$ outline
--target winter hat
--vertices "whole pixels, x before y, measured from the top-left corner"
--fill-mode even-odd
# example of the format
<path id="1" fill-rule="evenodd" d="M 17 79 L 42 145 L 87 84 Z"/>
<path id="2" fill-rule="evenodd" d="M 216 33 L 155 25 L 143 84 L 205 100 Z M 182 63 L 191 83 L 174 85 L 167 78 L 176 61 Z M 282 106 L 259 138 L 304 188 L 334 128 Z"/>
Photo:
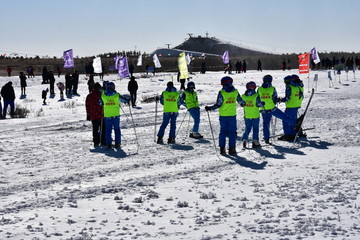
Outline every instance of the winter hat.
<path id="1" fill-rule="evenodd" d="M 228 85 L 232 85 L 233 81 L 233 79 L 231 77 L 227 76 L 226 76 L 222 78 L 221 81 L 221 85 L 225 86 Z"/>
<path id="2" fill-rule="evenodd" d="M 289 75 L 284 78 L 284 83 L 286 84 L 290 83 L 293 79 L 293 76 Z"/>
<path id="3" fill-rule="evenodd" d="M 263 78 L 263 82 L 267 82 L 271 83 L 273 78 L 272 77 L 271 75 L 265 75 Z"/>
<path id="4" fill-rule="evenodd" d="M 292 74 L 292 77 L 295 83 L 296 82 L 300 82 L 301 81 L 298 75 L 294 74 L 293 76 Z"/>
<path id="5" fill-rule="evenodd" d="M 248 82 L 246 85 L 246 89 L 249 90 L 255 90 L 256 88 L 256 83 L 252 81 Z"/>
<path id="6" fill-rule="evenodd" d="M 106 85 L 106 89 L 111 89 L 115 90 L 115 84 L 112 82 L 108 82 Z"/>
<path id="7" fill-rule="evenodd" d="M 187 88 L 188 88 L 191 89 L 189 88 L 195 89 L 195 85 L 194 82 L 191 81 L 187 83 Z"/>
<path id="8" fill-rule="evenodd" d="M 97 89 L 97 90 L 101 88 L 101 86 L 98 82 L 94 84 L 93 89 Z"/>
<path id="9" fill-rule="evenodd" d="M 172 81 L 170 81 L 167 83 L 167 87 L 173 87 L 174 86 Z"/>

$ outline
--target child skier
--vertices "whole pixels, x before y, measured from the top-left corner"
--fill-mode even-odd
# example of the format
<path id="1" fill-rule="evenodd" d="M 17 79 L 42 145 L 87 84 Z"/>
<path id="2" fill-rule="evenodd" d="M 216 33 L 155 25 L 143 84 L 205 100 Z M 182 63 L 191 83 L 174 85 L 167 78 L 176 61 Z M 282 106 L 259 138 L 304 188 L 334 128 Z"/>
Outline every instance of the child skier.
<path id="1" fill-rule="evenodd" d="M 181 96 L 181 103 L 187 107 L 189 113 L 193 119 L 194 120 L 194 124 L 190 136 L 192 138 L 199 139 L 204 137 L 199 133 L 200 115 L 200 111 L 197 93 L 195 90 L 195 83 L 191 81 L 192 82 L 188 82 L 187 87 Z"/>
<path id="2" fill-rule="evenodd" d="M 170 121 L 170 129 L 169 133 L 168 144 L 172 144 L 175 143 L 176 127 L 176 120 L 178 115 L 178 111 L 180 103 L 180 95 L 176 88 L 173 86 L 173 82 L 169 82 L 168 81 L 166 90 L 162 92 L 161 96 L 160 97 L 160 103 L 164 106 L 163 109 L 163 120 L 162 125 L 161 125 L 157 135 L 158 136 L 157 143 L 159 144 L 163 144 L 163 139 L 164 133 L 166 128 Z"/>
<path id="3" fill-rule="evenodd" d="M 259 138 L 259 132 L 260 112 L 259 107 L 263 107 L 264 104 L 261 102 L 259 94 L 255 92 L 256 86 L 255 82 L 251 81 L 246 84 L 246 91 L 241 97 L 245 103 L 240 104 L 243 106 L 244 110 L 245 127 L 245 131 L 242 138 L 243 142 L 243 147 L 246 148 L 247 143 L 249 134 L 252 129 L 252 133 L 253 131 L 252 146 L 253 148 L 260 147 Z"/>
<path id="4" fill-rule="evenodd" d="M 226 76 L 221 79 L 222 90 L 220 90 L 218 94 L 216 103 L 212 106 L 206 106 L 205 109 L 207 111 L 214 110 L 219 108 L 219 113 L 220 129 L 219 140 L 220 154 L 226 155 L 225 145 L 227 136 L 229 139 L 229 155 L 236 155 L 236 132 L 237 128 L 236 113 L 236 102 L 241 104 L 243 101 L 240 96 L 237 89 L 233 86 L 233 80 L 230 76 Z"/>

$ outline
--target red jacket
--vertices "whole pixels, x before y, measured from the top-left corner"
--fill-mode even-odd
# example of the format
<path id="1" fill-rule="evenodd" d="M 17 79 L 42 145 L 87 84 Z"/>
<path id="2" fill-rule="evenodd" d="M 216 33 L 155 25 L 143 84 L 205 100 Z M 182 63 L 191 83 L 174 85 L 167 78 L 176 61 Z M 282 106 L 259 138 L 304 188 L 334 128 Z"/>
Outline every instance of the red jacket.
<path id="1" fill-rule="evenodd" d="M 91 116 L 90 117 L 90 120 L 98 120 L 103 118 L 103 108 L 100 104 L 101 94 L 102 94 L 101 91 L 95 90 L 94 89 L 86 98 L 86 109 L 87 115 Z"/>

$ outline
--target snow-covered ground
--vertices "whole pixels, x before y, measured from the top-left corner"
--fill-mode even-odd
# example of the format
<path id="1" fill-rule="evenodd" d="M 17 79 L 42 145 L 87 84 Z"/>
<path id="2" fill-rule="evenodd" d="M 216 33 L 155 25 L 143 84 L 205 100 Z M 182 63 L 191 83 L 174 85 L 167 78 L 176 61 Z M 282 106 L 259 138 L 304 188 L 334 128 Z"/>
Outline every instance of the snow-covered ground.
<path id="1" fill-rule="evenodd" d="M 167 82 L 176 78 L 176 73 L 159 73 L 148 78 L 139 78 L 138 108 L 132 109 L 139 145 L 138 149 L 128 105 L 124 105 L 121 119 L 122 151 L 92 150 L 91 123 L 86 121 L 85 100 L 87 93 L 86 76 L 80 75 L 79 95 L 60 102 L 57 88 L 55 98 L 47 98 L 47 105 L 42 105 L 41 91 L 49 86 L 41 85 L 41 77 L 27 79 L 27 97 L 20 99 L 20 82 L 18 77 L 0 77 L 0 88 L 10 79 L 14 84 L 17 104 L 31 111 L 27 118 L 7 119 L 0 121 L 0 239 L 224 239 L 360 239 L 360 163 L 360 99 L 359 94 L 360 76 L 341 74 L 341 84 L 338 78 L 333 80 L 335 86 L 330 88 L 326 71 L 311 72 L 309 82 L 306 75 L 300 75 L 305 84 L 305 107 L 315 73 L 320 76 L 314 97 L 304 123 L 304 128 L 316 127 L 306 132 L 308 137 L 295 144 L 274 139 L 272 146 L 265 146 L 258 150 L 241 150 L 240 138 L 237 144 L 238 155 L 233 157 L 220 157 L 216 154 L 207 113 L 203 109 L 205 105 L 213 104 L 221 87 L 220 80 L 225 74 L 218 72 L 191 75 L 198 92 L 202 110 L 200 131 L 206 137 L 198 141 L 187 137 L 192 122 L 185 114 L 186 110 L 182 107 L 178 119 L 178 130 L 183 120 L 175 145 L 159 145 L 154 142 L 155 102 L 145 103 L 140 100 L 162 93 Z M 245 90 L 245 83 L 251 80 L 261 85 L 263 75 L 270 74 L 274 77 L 273 85 L 277 88 L 280 97 L 284 95 L 283 77 L 290 74 L 297 74 L 297 70 L 287 71 L 250 71 L 245 74 L 233 74 L 234 84 L 242 94 Z M 115 80 L 117 91 L 127 94 L 127 79 L 120 80 L 113 76 L 105 76 L 105 80 Z M 219 131 L 218 112 L 213 111 L 210 116 L 216 143 Z M 238 106 L 238 131 L 240 136 L 244 127 L 243 110 Z M 281 122 L 276 120 L 276 135 L 281 133 Z M 159 107 L 157 130 L 161 121 L 161 105 Z M 65 81 L 62 75 L 57 81 Z"/>

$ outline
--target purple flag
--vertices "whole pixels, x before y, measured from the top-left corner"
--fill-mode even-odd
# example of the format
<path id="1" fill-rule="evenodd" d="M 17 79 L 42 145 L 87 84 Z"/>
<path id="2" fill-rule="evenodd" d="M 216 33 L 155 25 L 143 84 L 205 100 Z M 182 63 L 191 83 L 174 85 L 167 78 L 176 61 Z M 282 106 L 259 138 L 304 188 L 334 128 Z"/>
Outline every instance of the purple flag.
<path id="1" fill-rule="evenodd" d="M 119 66 L 119 61 L 121 57 L 120 56 L 116 56 L 115 58 L 114 56 L 115 65 L 115 69 L 119 70 L 117 69 L 119 69 L 118 64 Z"/>
<path id="2" fill-rule="evenodd" d="M 130 77 L 130 75 L 128 65 L 127 57 L 125 55 L 124 57 L 120 57 L 117 62 L 118 62 L 117 66 L 118 72 L 118 76 L 121 78 Z"/>
<path id="3" fill-rule="evenodd" d="M 73 52 L 73 51 L 74 50 L 70 49 L 66 51 L 65 50 L 63 54 L 64 62 L 64 68 L 70 68 L 74 67 Z"/>
<path id="4" fill-rule="evenodd" d="M 312 48 L 310 52 L 312 57 L 312 58 L 315 64 L 319 63 L 320 61 L 319 55 L 318 54 L 314 46 L 313 50 Z"/>
<path id="5" fill-rule="evenodd" d="M 223 61 L 224 64 L 228 64 L 229 62 L 229 52 L 228 51 L 229 50 L 225 51 L 222 57 Z"/>

